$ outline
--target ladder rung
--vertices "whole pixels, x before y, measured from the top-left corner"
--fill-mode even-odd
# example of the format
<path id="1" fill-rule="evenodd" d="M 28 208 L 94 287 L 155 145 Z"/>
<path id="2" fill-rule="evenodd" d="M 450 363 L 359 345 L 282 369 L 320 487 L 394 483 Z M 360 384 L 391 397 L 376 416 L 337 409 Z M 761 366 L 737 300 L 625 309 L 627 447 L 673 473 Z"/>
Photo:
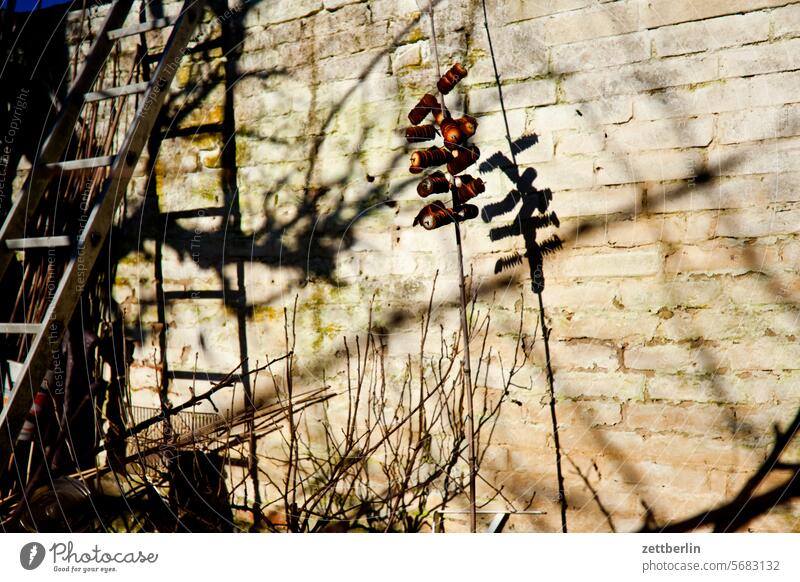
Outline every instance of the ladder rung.
<path id="1" fill-rule="evenodd" d="M 188 290 L 186 291 L 168 291 L 164 292 L 164 297 L 165 301 L 196 300 L 224 300 L 229 303 L 239 302 L 241 299 L 241 294 L 239 291 L 225 290 Z"/>
<path id="2" fill-rule="evenodd" d="M 71 171 L 110 166 L 114 163 L 115 156 L 102 156 L 100 157 L 88 158 L 75 160 L 65 161 L 47 164 L 47 168 L 65 171 Z"/>
<path id="3" fill-rule="evenodd" d="M 132 94 L 141 93 L 147 90 L 148 84 L 147 82 L 141 82 L 139 83 L 131 84 L 88 93 L 84 97 L 85 102 L 93 102 Z"/>
<path id="4" fill-rule="evenodd" d="M 0 333 L 11 334 L 38 334 L 43 328 L 42 324 L 28 323 L 0 323 Z"/>
<path id="5" fill-rule="evenodd" d="M 15 239 L 8 239 L 5 244 L 9 250 L 19 250 L 30 249 L 47 248 L 68 247 L 72 245 L 71 237 L 64 235 L 59 236 L 43 237 L 34 237 Z"/>
<path id="6" fill-rule="evenodd" d="M 173 220 L 189 218 L 196 218 L 200 217 L 204 218 L 211 217 L 226 217 L 230 213 L 229 209 L 222 207 L 207 207 L 205 208 L 201 208 L 185 210 L 176 210 L 163 213 L 160 215 L 169 220 Z"/>
<path id="7" fill-rule="evenodd" d="M 115 29 L 108 32 L 108 38 L 111 40 L 117 40 L 121 38 L 171 26 L 175 23 L 175 19 L 171 17 L 166 17 L 124 28 Z"/>
<path id="8" fill-rule="evenodd" d="M 168 373 L 174 380 L 193 380 L 219 382 L 229 377 L 229 373 L 223 373 L 203 371 L 199 370 L 195 371 L 187 370 L 169 370 Z M 240 374 L 233 374 L 232 378 L 240 379 Z"/>

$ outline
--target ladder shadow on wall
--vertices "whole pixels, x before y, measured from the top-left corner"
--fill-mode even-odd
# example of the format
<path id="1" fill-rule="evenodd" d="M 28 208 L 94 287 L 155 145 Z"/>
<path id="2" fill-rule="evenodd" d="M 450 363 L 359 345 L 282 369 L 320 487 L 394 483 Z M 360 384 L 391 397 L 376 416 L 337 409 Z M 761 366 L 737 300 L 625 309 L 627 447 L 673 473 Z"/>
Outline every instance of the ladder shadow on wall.
<path id="1" fill-rule="evenodd" d="M 120 246 L 114 249 L 116 261 L 136 251 L 155 263 L 156 294 L 153 300 L 138 298 L 142 307 L 154 305 L 158 313 L 157 326 L 129 326 L 125 334 L 141 344 L 158 345 L 161 353 L 166 355 L 168 346 L 168 303 L 178 301 L 223 300 L 226 314 L 237 318 L 240 357 L 242 361 L 249 358 L 246 329 L 259 306 L 268 306 L 287 292 L 282 289 L 255 301 L 247 296 L 244 281 L 245 264 L 259 264 L 288 270 L 299 275 L 299 286 L 313 279 L 343 284 L 336 278 L 336 256 L 358 242 L 353 224 L 376 210 L 395 208 L 387 178 L 367 176 L 368 186 L 357 199 L 324 207 L 359 171 L 357 154 L 350 157 L 347 173 L 341 178 L 321 185 L 312 179 L 313 168 L 322 164 L 320 148 L 326 138 L 325 129 L 330 126 L 352 92 L 348 92 L 319 122 L 322 128 L 306 138 L 312 152 L 294 217 L 285 222 L 275 221 L 265 201 L 287 188 L 288 175 L 278 179 L 269 192 L 264 192 L 263 224 L 248 232 L 243 231 L 238 175 L 237 136 L 286 146 L 286 140 L 255 129 L 236 127 L 235 86 L 247 77 L 267 81 L 289 76 L 290 72 L 281 67 L 264 70 L 242 71 L 239 66 L 244 35 L 243 22 L 248 12 L 259 3 L 244 4 L 238 11 L 213 6 L 222 30 L 218 36 L 202 39 L 192 50 L 194 59 L 190 84 L 181 91 L 168 96 L 159 124 L 148 145 L 149 157 L 145 200 L 125 221 L 140 229 L 140 241 L 128 237 L 116 236 Z M 222 200 L 219 207 L 203 209 L 203 216 L 221 218 L 222 224 L 217 230 L 200 233 L 182 224 L 180 219 L 198 217 L 198 210 L 163 211 L 159 207 L 159 197 L 164 195 L 154 178 L 156 161 L 163 143 L 173 138 L 190 138 L 205 135 L 219 136 L 221 151 L 219 158 Z M 194 261 L 198 269 L 213 271 L 220 282 L 220 290 L 164 290 L 161 261 L 167 249 L 183 261 Z M 221 370 L 194 373 L 191 369 L 171 369 L 163 355 L 161 359 L 160 390 L 166 396 L 171 381 L 217 380 L 225 373 Z M 193 123 L 219 84 L 225 84 L 223 118 L 219 123 Z M 199 328 L 197 347 L 207 353 L 215 352 L 209 338 Z M 216 70 L 211 51 L 221 48 L 226 58 L 224 66 Z M 378 57 L 361 73 L 359 81 L 363 82 L 378 61 Z M 142 248 L 142 240 L 155 243 L 152 255 Z M 372 127 L 365 124 L 358 142 L 363 142 Z M 405 154 L 400 151 L 391 162 L 393 167 Z M 397 191 L 406 185 L 402 183 L 392 187 Z M 246 364 L 240 376 L 247 378 Z M 213 69 L 201 76 L 208 65 Z"/>

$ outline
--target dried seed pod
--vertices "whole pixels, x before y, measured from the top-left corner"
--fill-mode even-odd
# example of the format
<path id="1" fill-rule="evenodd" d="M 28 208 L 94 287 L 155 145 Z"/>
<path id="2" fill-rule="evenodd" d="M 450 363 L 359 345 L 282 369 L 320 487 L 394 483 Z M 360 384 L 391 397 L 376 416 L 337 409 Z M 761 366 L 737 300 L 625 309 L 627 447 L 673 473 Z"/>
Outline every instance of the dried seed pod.
<path id="1" fill-rule="evenodd" d="M 428 230 L 432 230 L 453 221 L 448 210 L 441 201 L 436 201 L 422 208 L 414 220 L 413 226 L 419 224 Z"/>
<path id="2" fill-rule="evenodd" d="M 444 173 L 437 171 L 424 178 L 417 186 L 417 191 L 420 196 L 424 198 L 432 194 L 448 192 L 450 184 Z"/>
<path id="3" fill-rule="evenodd" d="M 411 155 L 409 171 L 414 174 L 421 173 L 424 168 L 441 165 L 448 162 L 451 158 L 449 151 L 441 147 L 435 146 L 422 150 L 414 151 Z"/>
<path id="4" fill-rule="evenodd" d="M 451 114 L 447 108 L 440 105 L 436 106 L 438 107 L 432 109 L 433 116 L 436 123 L 441 126 L 442 123 L 451 118 Z"/>
<path id="5" fill-rule="evenodd" d="M 434 125 L 430 124 L 428 125 L 410 126 L 405 129 L 405 137 L 409 143 L 426 141 L 436 138 L 436 129 Z"/>
<path id="6" fill-rule="evenodd" d="M 430 94 L 425 94 L 414 108 L 409 112 L 408 117 L 410 121 L 413 125 L 419 125 L 431 111 L 440 111 L 441 108 L 436 97 Z"/>
<path id="7" fill-rule="evenodd" d="M 448 94 L 461 79 L 467 76 L 467 70 L 459 63 L 455 63 L 439 80 L 437 83 L 437 87 L 442 94 Z"/>
<path id="8" fill-rule="evenodd" d="M 485 185 L 482 179 L 478 178 L 476 179 L 469 175 L 460 176 L 456 184 L 456 188 L 457 198 L 462 204 L 485 191 Z"/>
<path id="9" fill-rule="evenodd" d="M 440 200 L 423 207 L 416 217 L 413 224 L 415 227 L 418 223 L 428 230 L 432 230 L 450 224 L 455 220 L 462 221 L 468 220 L 477 217 L 479 212 L 476 206 L 469 204 L 464 205 L 457 210 L 451 208 L 447 208 Z"/>
<path id="10" fill-rule="evenodd" d="M 458 147 L 468 136 L 465 135 L 458 120 L 446 119 L 440 125 L 441 133 L 443 137 L 445 146 L 452 150 Z"/>
<path id="11" fill-rule="evenodd" d="M 460 118 L 456 120 L 460 126 L 461 130 L 466 136 L 467 138 L 471 137 L 475 134 L 478 124 L 477 120 L 475 118 L 468 115 L 465 115 Z"/>
<path id="12" fill-rule="evenodd" d="M 477 217 L 479 213 L 479 209 L 477 206 L 470 204 L 465 204 L 455 213 L 458 221 L 464 221 L 473 219 Z"/>
<path id="13" fill-rule="evenodd" d="M 450 174 L 454 176 L 465 170 L 468 167 L 478 160 L 480 152 L 476 145 L 468 144 L 469 145 L 462 146 L 453 152 L 453 158 L 449 163 L 448 161 L 447 169 Z"/>

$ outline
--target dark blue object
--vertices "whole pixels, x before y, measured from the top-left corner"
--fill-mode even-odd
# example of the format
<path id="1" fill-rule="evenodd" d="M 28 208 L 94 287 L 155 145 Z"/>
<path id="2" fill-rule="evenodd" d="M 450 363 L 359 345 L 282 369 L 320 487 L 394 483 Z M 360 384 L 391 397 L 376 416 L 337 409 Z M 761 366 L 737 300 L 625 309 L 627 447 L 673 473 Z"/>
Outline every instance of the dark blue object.
<path id="1" fill-rule="evenodd" d="M 82 4 L 77 0 L 16 0 L 14 12 L 32 12 L 32 11 L 57 5 L 67 4 L 75 2 L 77 8 Z M 0 0 L 0 9 L 5 10 L 8 2 L 7 0 Z"/>

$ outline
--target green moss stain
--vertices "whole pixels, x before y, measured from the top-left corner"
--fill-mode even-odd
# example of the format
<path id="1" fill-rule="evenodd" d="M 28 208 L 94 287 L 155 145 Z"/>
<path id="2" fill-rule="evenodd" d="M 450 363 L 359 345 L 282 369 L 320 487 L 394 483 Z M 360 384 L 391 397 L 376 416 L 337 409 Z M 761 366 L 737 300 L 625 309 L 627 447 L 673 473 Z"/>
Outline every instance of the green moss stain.
<path id="1" fill-rule="evenodd" d="M 252 321 L 255 322 L 274 321 L 282 314 L 275 307 L 258 305 L 258 306 L 254 307 L 253 312 Z"/>
<path id="2" fill-rule="evenodd" d="M 247 165 L 251 152 L 246 140 L 242 139 L 236 139 L 236 161 L 238 165 Z"/>

